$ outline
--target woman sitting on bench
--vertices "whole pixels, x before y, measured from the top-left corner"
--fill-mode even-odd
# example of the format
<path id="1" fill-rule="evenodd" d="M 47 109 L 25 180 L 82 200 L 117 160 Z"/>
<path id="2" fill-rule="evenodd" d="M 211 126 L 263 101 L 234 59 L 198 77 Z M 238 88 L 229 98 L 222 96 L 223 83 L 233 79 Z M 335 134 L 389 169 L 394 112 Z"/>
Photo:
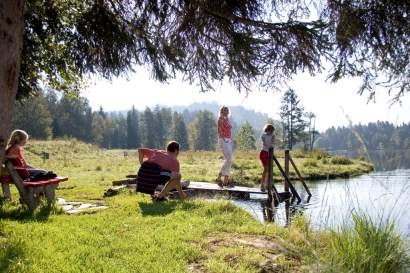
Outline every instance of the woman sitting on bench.
<path id="1" fill-rule="evenodd" d="M 11 162 L 16 168 L 17 173 L 20 175 L 23 180 L 29 180 L 34 182 L 37 181 L 51 179 L 56 177 L 56 174 L 44 170 L 36 169 L 28 165 L 25 161 L 22 154 L 23 146 L 27 143 L 29 136 L 25 131 L 21 130 L 14 130 L 12 133 L 7 145 L 6 148 L 5 158 Z"/>
<path id="2" fill-rule="evenodd" d="M 138 149 L 139 159 L 141 165 L 138 176 L 137 191 L 148 193 L 152 193 L 153 199 L 157 201 L 163 201 L 170 190 L 175 188 L 177 189 L 181 199 L 185 199 L 186 195 L 182 190 L 181 182 L 180 165 L 177 159 L 180 147 L 178 142 L 172 140 L 167 146 L 167 151 L 143 148 Z M 159 194 L 154 194 L 155 187 L 161 184 L 165 184 L 165 185 Z M 155 176 L 155 168 L 157 167 L 158 176 Z M 146 187 L 146 189 L 142 189 L 142 187 Z"/>

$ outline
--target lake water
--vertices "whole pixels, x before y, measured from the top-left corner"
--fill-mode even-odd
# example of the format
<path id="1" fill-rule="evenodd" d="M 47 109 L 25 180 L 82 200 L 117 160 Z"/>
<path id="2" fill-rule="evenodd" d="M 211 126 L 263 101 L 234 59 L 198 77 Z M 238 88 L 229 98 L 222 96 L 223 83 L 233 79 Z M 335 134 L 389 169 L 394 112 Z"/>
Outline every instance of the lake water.
<path id="1" fill-rule="evenodd" d="M 236 204 L 252 213 L 255 217 L 261 221 L 267 221 L 271 219 L 281 225 L 286 225 L 289 218 L 297 213 L 301 213 L 310 221 L 314 228 L 321 229 L 331 227 L 335 227 L 345 223 L 351 224 L 351 218 L 352 212 L 364 212 L 376 221 L 390 219 L 394 221 L 399 232 L 405 237 L 410 238 L 410 170 L 397 170 L 393 171 L 375 172 L 370 174 L 348 179 L 343 179 L 309 182 L 307 183 L 312 193 L 310 200 L 306 202 L 308 196 L 299 182 L 295 182 L 298 191 L 304 201 L 300 205 L 295 204 L 288 206 L 282 202 L 276 209 L 272 210 L 267 209 L 264 203 L 262 196 L 252 195 L 250 200 L 234 200 Z"/>

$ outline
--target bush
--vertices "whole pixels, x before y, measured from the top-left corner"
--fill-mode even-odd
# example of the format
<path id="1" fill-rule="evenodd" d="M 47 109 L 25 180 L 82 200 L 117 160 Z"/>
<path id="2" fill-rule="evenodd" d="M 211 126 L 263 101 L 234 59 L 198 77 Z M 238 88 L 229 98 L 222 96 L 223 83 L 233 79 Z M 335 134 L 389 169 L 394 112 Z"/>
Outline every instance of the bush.
<path id="1" fill-rule="evenodd" d="M 307 159 L 303 161 L 302 166 L 305 167 L 318 167 L 318 163 L 317 160 L 313 159 Z"/>
<path id="2" fill-rule="evenodd" d="M 311 151 L 311 157 L 316 159 L 319 160 L 327 157 L 327 152 L 321 149 L 315 149 Z"/>
<path id="3" fill-rule="evenodd" d="M 323 157 L 321 161 L 322 163 L 323 164 L 328 164 L 329 162 L 327 158 L 325 156 L 324 159 Z"/>
<path id="4" fill-rule="evenodd" d="M 407 272 L 410 264 L 410 260 L 406 250 L 405 243 L 395 231 L 393 224 L 388 222 L 384 224 L 382 223 L 375 224 L 369 217 L 365 216 L 353 215 L 354 228 L 348 226 L 344 227 L 339 231 L 332 234 L 331 241 L 330 259 L 331 263 L 331 272 L 344 272 L 367 273 L 371 272 L 384 273 L 394 273 Z"/>
<path id="5" fill-rule="evenodd" d="M 350 158 L 343 156 L 335 156 L 331 158 L 331 163 L 333 164 L 344 165 L 348 165 L 353 164 L 353 162 Z"/>

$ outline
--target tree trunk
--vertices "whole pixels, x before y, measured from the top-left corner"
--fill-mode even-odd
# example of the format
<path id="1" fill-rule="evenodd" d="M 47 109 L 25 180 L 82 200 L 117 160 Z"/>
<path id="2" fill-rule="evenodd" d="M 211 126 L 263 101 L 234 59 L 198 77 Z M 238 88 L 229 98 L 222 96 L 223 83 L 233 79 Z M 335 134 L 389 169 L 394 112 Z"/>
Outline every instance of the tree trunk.
<path id="1" fill-rule="evenodd" d="M 24 0 L 1 0 L 0 5 L 0 162 L 3 162 L 6 143 L 9 136 L 14 103 L 18 87 L 18 81 L 20 70 L 21 55 L 23 42 L 24 22 Z"/>

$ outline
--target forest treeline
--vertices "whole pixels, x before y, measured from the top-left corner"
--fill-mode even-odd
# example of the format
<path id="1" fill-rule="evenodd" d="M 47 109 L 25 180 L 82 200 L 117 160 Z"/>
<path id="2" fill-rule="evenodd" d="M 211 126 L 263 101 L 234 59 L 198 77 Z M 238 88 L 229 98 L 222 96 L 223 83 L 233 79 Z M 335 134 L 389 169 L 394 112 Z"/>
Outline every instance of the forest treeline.
<path id="1" fill-rule="evenodd" d="M 108 112 L 101 108 L 97 111 L 93 111 L 86 98 L 48 91 L 21 102 L 16 102 L 13 118 L 13 128 L 19 128 L 27 131 L 31 137 L 38 139 L 47 139 L 68 137 L 77 139 L 88 143 L 92 143 L 104 148 L 113 148 L 132 149 L 140 147 L 164 148 L 166 143 L 171 140 L 176 140 L 180 143 L 183 150 L 215 150 L 217 143 L 216 113 L 205 110 L 195 111 L 184 111 L 180 113 L 169 108 L 157 106 L 152 108 L 147 107 L 144 111 L 139 111 L 133 107 L 127 111 L 117 112 Z M 235 125 L 239 141 L 238 145 L 240 149 L 256 149 L 256 142 L 255 129 L 247 122 L 241 126 Z"/>
<path id="2" fill-rule="evenodd" d="M 173 140 L 179 141 L 183 150 L 215 150 L 217 146 L 217 116 L 219 109 L 213 105 L 213 111 L 196 109 L 192 110 L 175 111 L 171 108 L 156 106 L 152 108 L 146 107 L 144 111 L 139 111 L 133 107 L 127 111 L 115 112 L 108 112 L 101 108 L 97 111 L 93 111 L 86 98 L 52 91 L 40 93 L 36 96 L 21 102 L 16 102 L 13 123 L 13 127 L 25 130 L 34 138 L 41 139 L 62 138 L 66 137 L 75 138 L 88 143 L 93 143 L 104 148 L 121 148 L 133 149 L 139 147 L 163 148 L 168 141 Z M 276 142 L 277 147 L 290 146 L 297 144 L 308 149 L 312 149 L 314 137 L 317 133 L 311 125 L 312 118 L 305 115 L 293 90 L 284 93 L 284 99 L 282 103 L 281 116 L 282 121 L 274 121 L 264 114 L 245 109 L 241 112 L 239 107 L 232 107 L 238 120 L 231 119 L 234 134 L 237 141 L 237 148 L 244 150 L 253 150 L 257 148 L 263 125 L 269 122 L 275 125 Z M 286 99 L 291 94 L 293 100 Z M 260 128 L 254 128 L 254 124 Z"/>
<path id="3" fill-rule="evenodd" d="M 390 170 L 400 168 L 410 168 L 410 123 L 398 125 L 387 122 L 378 121 L 363 125 L 359 124 L 351 127 L 332 127 L 323 132 L 316 143 L 316 147 L 323 148 L 331 153 L 342 154 L 353 157 L 364 157 L 373 162 L 377 170 Z"/>

